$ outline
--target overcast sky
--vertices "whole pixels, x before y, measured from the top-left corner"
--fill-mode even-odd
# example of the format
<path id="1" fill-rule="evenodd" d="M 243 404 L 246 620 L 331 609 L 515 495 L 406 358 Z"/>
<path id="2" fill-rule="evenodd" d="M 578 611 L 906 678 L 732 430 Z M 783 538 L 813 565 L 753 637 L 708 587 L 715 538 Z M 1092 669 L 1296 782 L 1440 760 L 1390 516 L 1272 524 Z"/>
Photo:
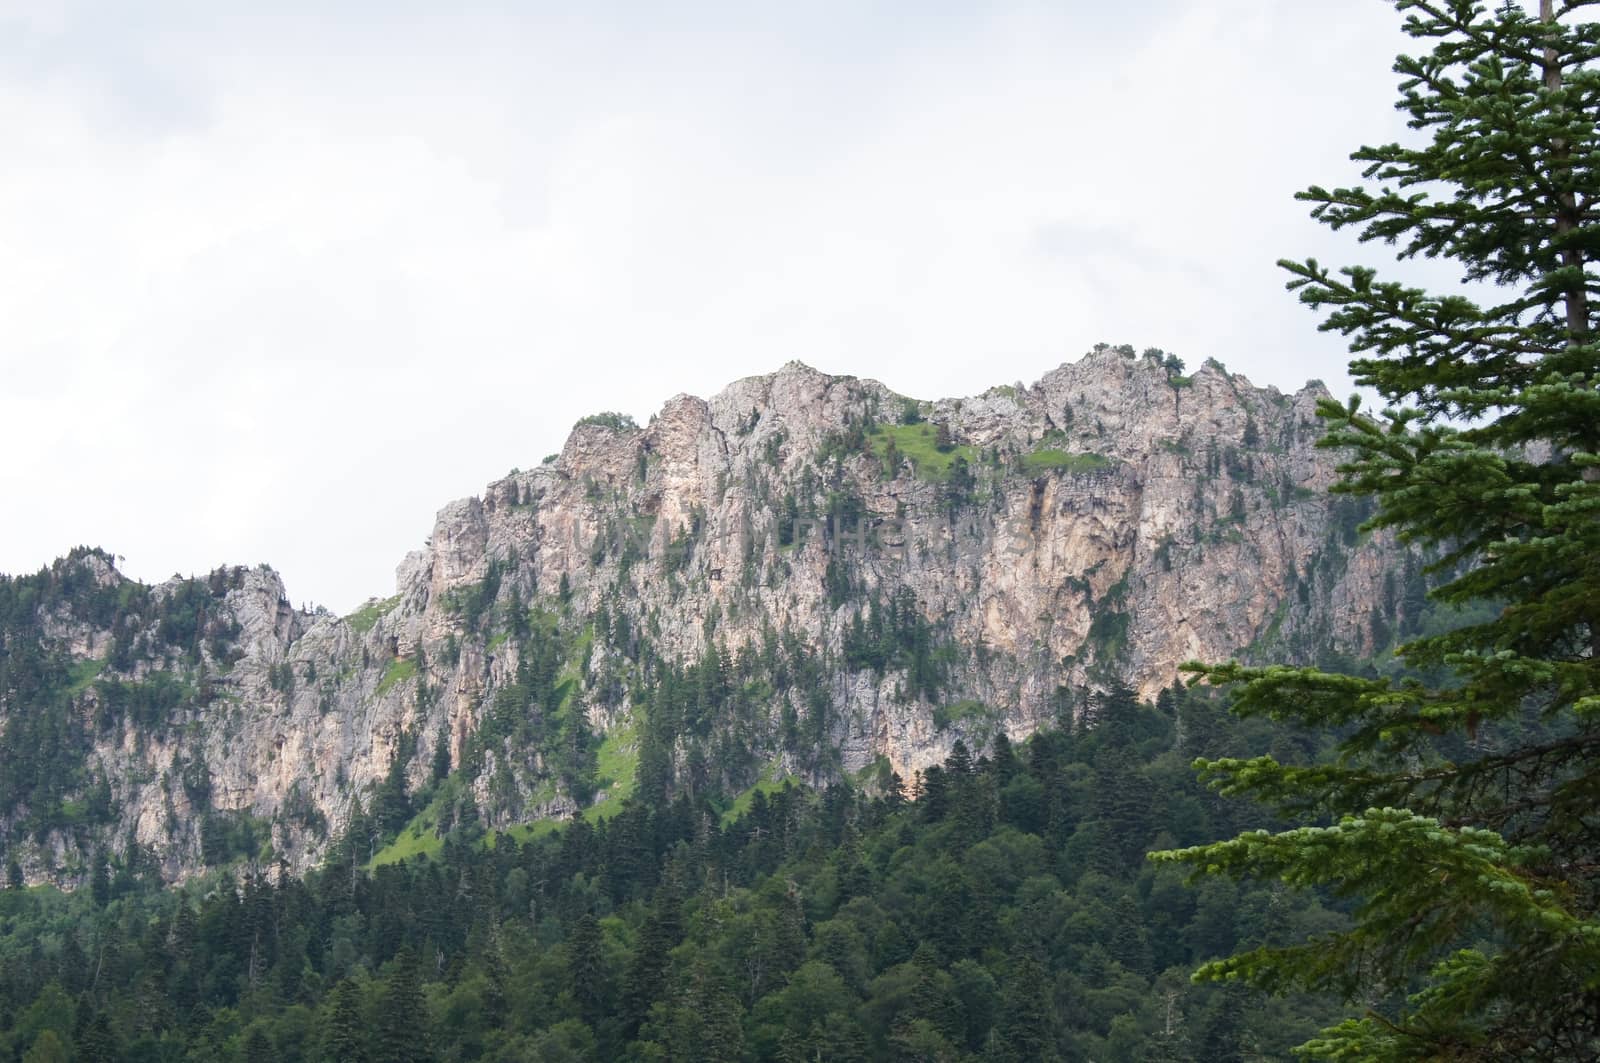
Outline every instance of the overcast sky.
<path id="1" fill-rule="evenodd" d="M 644 420 L 675 392 L 705 394 L 794 358 L 930 399 L 1035 378 L 1100 341 L 1166 348 L 1195 366 L 1207 357 L 1287 391 L 1316 376 L 1343 391 L 1344 344 L 1282 290 L 1279 256 L 1382 262 L 1381 253 L 1323 233 L 1291 197 L 1300 186 L 1351 180 L 1350 149 L 1402 136 L 1389 66 L 1404 42 L 1383 0 L 1147 0 L 1137 3 L 410 4 L 0 3 L 0 499 L 0 571 L 31 571 L 78 543 L 105 546 L 143 580 L 265 560 L 284 572 L 292 599 L 344 611 L 392 591 L 394 565 L 427 537 L 437 508 L 557 449 L 579 415 L 614 408 Z"/>

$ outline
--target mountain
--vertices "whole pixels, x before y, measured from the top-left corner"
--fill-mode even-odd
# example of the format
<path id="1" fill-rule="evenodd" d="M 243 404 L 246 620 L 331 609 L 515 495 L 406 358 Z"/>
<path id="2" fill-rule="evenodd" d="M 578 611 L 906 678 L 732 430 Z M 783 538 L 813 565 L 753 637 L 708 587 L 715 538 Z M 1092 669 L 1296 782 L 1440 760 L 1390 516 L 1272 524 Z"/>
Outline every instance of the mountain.
<path id="1" fill-rule="evenodd" d="M 441 510 L 427 544 L 399 564 L 394 594 L 347 617 L 295 610 L 270 568 L 230 568 L 148 587 L 123 577 L 103 550 L 79 549 L 36 575 L 0 580 L 0 836 L 13 874 L 27 881 L 81 881 L 98 854 L 135 855 L 168 880 L 243 856 L 309 867 L 343 831 L 365 832 L 378 859 L 437 844 L 437 833 L 472 819 L 489 828 L 614 811 L 629 794 L 653 801 L 673 792 L 738 794 L 785 780 L 905 778 L 948 757 L 957 738 L 976 750 L 1084 712 L 1091 691 L 1127 684 L 1148 699 L 1173 682 L 1181 661 L 1263 653 L 1304 662 L 1378 651 L 1419 618 L 1420 578 L 1399 552 L 1360 534 L 1361 504 L 1327 494 L 1338 456 L 1316 448 L 1318 383 L 1287 396 L 1208 363 L 1190 376 L 1170 355 L 1103 346 L 1035 382 L 937 402 L 913 401 L 874 381 L 824 374 L 799 363 L 733 383 L 710 400 L 676 396 L 644 427 L 613 413 L 583 419 L 558 454 Z"/>

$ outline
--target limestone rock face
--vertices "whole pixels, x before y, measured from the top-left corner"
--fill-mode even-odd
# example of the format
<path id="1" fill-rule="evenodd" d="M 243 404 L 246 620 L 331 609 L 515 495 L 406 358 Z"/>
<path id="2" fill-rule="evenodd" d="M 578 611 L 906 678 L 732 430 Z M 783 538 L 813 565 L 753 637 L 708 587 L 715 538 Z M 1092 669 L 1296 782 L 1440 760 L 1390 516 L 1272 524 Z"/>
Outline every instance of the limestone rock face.
<path id="1" fill-rule="evenodd" d="M 425 546 L 400 562 L 393 595 L 345 618 L 293 611 L 278 576 L 264 569 L 224 569 L 202 582 L 206 631 L 181 657 L 150 634 L 75 695 L 77 710 L 92 716 L 110 681 L 138 683 L 166 670 L 193 692 L 160 724 L 130 722 L 94 732 L 87 774 L 108 780 L 118 819 L 98 834 L 115 851 L 136 840 L 176 879 L 205 866 L 221 823 L 256 825 L 260 852 L 300 869 L 316 861 L 375 794 L 394 762 L 415 790 L 445 758 L 491 828 L 616 798 L 632 784 L 620 770 L 580 797 L 550 766 L 553 746 L 526 747 L 517 736 L 577 726 L 602 743 L 602 761 L 635 758 L 651 712 L 645 687 L 667 665 L 724 659 L 744 691 L 700 739 L 677 738 L 669 760 L 681 779 L 698 752 L 741 749 L 743 768 L 724 757 L 712 774 L 732 787 L 773 771 L 819 782 L 885 762 L 904 777 L 946 756 L 957 737 L 980 747 L 1003 729 L 1014 741 L 1080 707 L 1087 692 L 1120 681 L 1153 698 L 1186 660 L 1261 654 L 1309 660 L 1325 653 L 1372 651 L 1401 554 L 1355 532 L 1363 513 L 1326 494 L 1338 457 L 1316 449 L 1318 384 L 1286 396 L 1209 363 L 1188 377 L 1127 349 L 1102 348 L 1026 387 L 1002 387 L 972 398 L 915 403 L 876 382 L 826 375 L 799 363 L 733 383 L 709 400 L 678 395 L 644 427 L 598 418 L 575 429 L 557 458 L 441 509 Z M 63 611 L 39 619 L 44 638 L 79 662 L 103 659 L 128 632 Z M 9 844 L 30 879 L 70 881 L 87 839 L 64 830 Z M 563 632 L 561 709 L 525 697 L 541 638 Z M 923 645 L 862 664 L 860 631 L 890 614 Z M 805 647 L 806 682 L 779 682 L 761 669 L 776 645 Z M 99 554 L 80 560 L 97 586 L 117 588 L 124 580 Z M 177 579 L 149 590 L 154 602 L 202 592 Z M 0 696 L 0 723 L 30 711 Z"/>

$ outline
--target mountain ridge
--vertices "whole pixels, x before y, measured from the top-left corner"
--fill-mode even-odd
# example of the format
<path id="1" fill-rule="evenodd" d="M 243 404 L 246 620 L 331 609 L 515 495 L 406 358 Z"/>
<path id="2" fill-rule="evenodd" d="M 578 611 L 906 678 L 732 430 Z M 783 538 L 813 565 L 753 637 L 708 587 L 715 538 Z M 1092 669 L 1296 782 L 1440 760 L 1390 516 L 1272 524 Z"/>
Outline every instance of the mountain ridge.
<path id="1" fill-rule="evenodd" d="M 1002 731 L 1014 740 L 1079 711 L 1088 691 L 1123 682 L 1151 697 L 1189 657 L 1225 658 L 1269 642 L 1298 658 L 1382 648 L 1385 631 L 1415 620 L 1411 572 L 1356 530 L 1364 512 L 1326 494 L 1336 460 L 1315 447 L 1318 383 L 1286 396 L 1208 362 L 1191 375 L 1164 353 L 1103 346 L 1021 388 L 1005 385 L 959 400 L 914 401 L 875 381 L 822 373 L 800 362 L 731 383 L 709 399 L 677 394 L 644 426 L 603 415 L 580 420 L 555 458 L 442 507 L 427 542 L 396 566 L 396 594 L 345 617 L 293 609 L 275 571 L 237 568 L 133 590 L 104 551 L 74 553 L 74 587 L 28 629 L 65 663 L 48 706 L 0 694 L 6 750 L 41 712 L 78 727 L 82 788 L 109 793 L 114 810 L 87 827 L 14 793 L 0 803 L 7 853 L 30 881 L 70 878 L 93 847 L 148 849 L 168 877 L 181 878 L 227 854 L 307 865 L 374 802 L 421 792 L 431 783 L 453 781 L 456 805 L 434 817 L 478 816 L 496 829 L 704 785 L 734 790 L 779 774 L 813 782 L 875 770 L 910 776 L 945 757 L 958 738 L 980 748 Z"/>

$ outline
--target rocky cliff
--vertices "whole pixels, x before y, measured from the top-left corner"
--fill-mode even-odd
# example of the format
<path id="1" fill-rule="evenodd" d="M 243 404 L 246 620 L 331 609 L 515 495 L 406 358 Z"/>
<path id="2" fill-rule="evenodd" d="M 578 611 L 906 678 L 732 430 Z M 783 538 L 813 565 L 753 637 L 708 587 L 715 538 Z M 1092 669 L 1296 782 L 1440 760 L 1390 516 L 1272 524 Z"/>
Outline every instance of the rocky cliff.
<path id="1" fill-rule="evenodd" d="M 612 808 L 624 797 L 711 785 L 732 792 L 763 779 L 904 776 L 944 757 L 957 737 L 981 748 L 1001 729 L 1014 739 L 1077 711 L 1088 689 L 1124 681 L 1150 697 L 1173 680 L 1179 662 L 1260 652 L 1303 659 L 1374 650 L 1408 617 L 1395 554 L 1359 536 L 1360 508 L 1327 494 L 1337 457 L 1316 449 L 1318 384 L 1287 396 L 1208 363 L 1188 377 L 1161 353 L 1102 348 L 1032 384 L 995 388 L 977 397 L 918 403 L 872 381 L 824 374 L 798 363 L 732 384 L 710 400 L 678 395 L 644 426 L 607 414 L 579 423 L 560 454 L 442 509 L 426 545 L 399 564 L 395 594 L 348 617 L 294 611 L 270 569 L 232 569 L 146 588 L 124 579 L 103 552 L 81 550 L 37 576 L 8 581 L 0 731 L 0 820 L 7 859 L 30 881 L 79 875 L 91 851 L 138 852 L 172 878 L 239 855 L 309 865 L 355 818 L 376 835 L 386 801 L 449 789 L 412 833 L 474 818 L 488 827 Z"/>

